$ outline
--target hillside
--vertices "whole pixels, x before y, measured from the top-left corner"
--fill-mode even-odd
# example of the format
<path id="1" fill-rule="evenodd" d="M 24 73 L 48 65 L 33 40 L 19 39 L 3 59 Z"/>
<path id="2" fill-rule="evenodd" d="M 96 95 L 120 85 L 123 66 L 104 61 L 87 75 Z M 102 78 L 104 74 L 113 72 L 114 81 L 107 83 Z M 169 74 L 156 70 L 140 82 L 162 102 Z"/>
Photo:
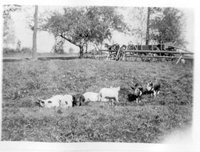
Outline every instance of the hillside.
<path id="1" fill-rule="evenodd" d="M 193 104 L 192 100 L 193 76 L 193 68 L 190 64 L 182 65 L 176 65 L 169 62 L 127 62 L 105 61 L 86 59 L 76 59 L 74 60 L 60 60 L 38 61 L 6 62 L 3 63 L 3 108 L 2 134 L 2 140 L 7 141 L 30 141 L 61 142 L 131 142 L 154 143 L 160 142 L 172 131 L 190 126 L 192 121 L 192 110 Z M 39 98 L 48 98 L 56 94 L 68 94 L 83 93 L 89 91 L 98 92 L 102 87 L 121 86 L 119 98 L 120 103 L 115 106 L 111 106 L 108 104 L 103 104 L 99 102 L 95 103 L 90 103 L 86 105 L 65 110 L 63 109 L 43 109 L 35 106 L 34 102 Z M 134 102 L 128 102 L 127 97 L 128 92 L 131 91 L 130 87 L 136 83 L 146 84 L 150 80 L 157 78 L 161 83 L 161 92 L 159 96 L 155 98 L 145 95 L 139 105 Z M 17 91 L 21 91 L 19 95 L 15 96 Z"/>

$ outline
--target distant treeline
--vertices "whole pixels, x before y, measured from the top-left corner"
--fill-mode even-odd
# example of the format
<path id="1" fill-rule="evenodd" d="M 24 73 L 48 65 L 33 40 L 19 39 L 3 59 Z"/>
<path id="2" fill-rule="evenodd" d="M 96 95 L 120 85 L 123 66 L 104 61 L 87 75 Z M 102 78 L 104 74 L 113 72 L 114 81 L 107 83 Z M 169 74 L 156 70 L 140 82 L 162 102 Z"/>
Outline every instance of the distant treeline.
<path id="1" fill-rule="evenodd" d="M 24 47 L 21 49 L 6 48 L 3 48 L 3 54 L 16 54 L 20 53 L 25 54 L 31 54 L 32 52 L 31 48 L 25 47 Z"/>

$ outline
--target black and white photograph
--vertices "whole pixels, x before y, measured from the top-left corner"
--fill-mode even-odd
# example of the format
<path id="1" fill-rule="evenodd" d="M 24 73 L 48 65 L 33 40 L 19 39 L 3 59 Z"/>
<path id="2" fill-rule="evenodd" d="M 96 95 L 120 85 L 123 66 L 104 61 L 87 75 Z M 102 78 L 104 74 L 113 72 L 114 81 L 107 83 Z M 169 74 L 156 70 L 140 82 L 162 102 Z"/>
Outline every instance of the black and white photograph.
<path id="1" fill-rule="evenodd" d="M 194 14 L 193 9 L 180 7 L 136 6 L 96 5 L 65 5 L 24 5 L 16 4 L 2 4 L 3 29 L 2 34 L 2 101 L 1 142 L 12 141 L 50 143 L 137 143 L 160 144 L 170 142 L 174 135 L 181 133 L 183 137 L 192 128 L 194 103 L 193 97 L 194 89 Z"/>

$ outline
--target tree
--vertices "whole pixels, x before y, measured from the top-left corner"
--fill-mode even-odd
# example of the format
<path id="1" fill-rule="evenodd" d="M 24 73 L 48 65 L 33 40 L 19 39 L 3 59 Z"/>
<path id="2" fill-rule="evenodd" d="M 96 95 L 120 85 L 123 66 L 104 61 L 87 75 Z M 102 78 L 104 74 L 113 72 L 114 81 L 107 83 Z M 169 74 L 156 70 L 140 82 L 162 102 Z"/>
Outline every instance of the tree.
<path id="1" fill-rule="evenodd" d="M 159 9 L 153 8 L 154 12 L 153 12 L 155 17 L 151 19 L 150 24 L 151 34 L 151 39 L 157 42 L 158 43 L 165 42 L 163 43 L 170 42 L 175 43 L 180 46 L 185 44 L 185 41 L 183 35 L 184 25 L 183 18 L 183 14 L 180 10 L 173 8 L 164 8 L 157 10 Z M 160 13 L 160 15 L 156 15 L 159 13 Z"/>
<path id="2" fill-rule="evenodd" d="M 105 39 L 110 39 L 112 36 L 111 32 L 113 31 L 111 30 L 119 30 L 123 31 L 126 26 L 126 25 L 122 20 L 122 16 L 118 15 L 115 11 L 115 7 L 78 7 L 74 8 L 64 8 L 64 14 L 58 13 L 59 12 L 54 12 L 52 16 L 47 19 L 47 23 L 43 25 L 43 29 L 49 31 L 49 32 L 54 34 L 54 37 L 59 36 L 77 46 L 80 48 L 80 57 L 83 57 L 84 47 L 85 46 L 90 42 L 97 44 L 102 44 Z"/>
<path id="3" fill-rule="evenodd" d="M 63 49 L 64 45 L 64 41 L 66 41 L 60 37 L 56 36 L 58 37 L 55 37 L 55 43 L 53 47 L 53 50 L 51 50 L 55 53 L 59 54 L 63 54 L 64 52 L 64 47 Z"/>
<path id="4" fill-rule="evenodd" d="M 3 18 L 5 18 L 3 19 L 10 18 L 11 12 L 14 12 L 21 9 L 21 6 L 19 5 L 4 5 L 3 8 L 4 8 L 3 13 Z"/>
<path id="5" fill-rule="evenodd" d="M 9 47 L 10 44 L 14 44 L 15 42 L 15 31 L 13 26 L 14 24 L 12 19 L 11 18 L 8 18 L 4 19 L 3 34 L 3 41 L 4 47 Z"/>
<path id="6" fill-rule="evenodd" d="M 151 7 L 150 9 L 150 7 L 146 8 L 148 9 L 147 14 L 147 21 L 146 34 L 146 45 L 150 44 L 149 43 L 149 31 L 150 25 L 149 27 L 150 22 L 149 24 L 150 20 Z"/>
<path id="7" fill-rule="evenodd" d="M 36 4 L 35 8 L 34 19 L 34 24 L 33 37 L 33 41 L 32 54 L 32 58 L 35 59 L 36 58 L 37 46 L 37 31 L 38 17 L 38 7 Z"/>
<path id="8" fill-rule="evenodd" d="M 19 5 L 4 5 L 3 8 L 3 20 L 4 18 L 3 27 L 3 42 L 4 46 L 8 44 L 11 44 L 15 42 L 15 33 L 13 25 L 14 25 L 13 22 L 12 18 L 11 17 L 11 13 L 12 13 L 21 9 L 21 6 Z"/>
<path id="9" fill-rule="evenodd" d="M 130 29 L 130 34 L 135 38 L 134 43 L 139 44 L 145 44 L 146 38 L 147 21 L 147 8 L 145 7 L 135 7 L 130 10 L 129 14 L 131 14 L 129 18 L 129 21 L 131 21 L 131 25 L 130 23 L 129 27 L 131 30 Z"/>

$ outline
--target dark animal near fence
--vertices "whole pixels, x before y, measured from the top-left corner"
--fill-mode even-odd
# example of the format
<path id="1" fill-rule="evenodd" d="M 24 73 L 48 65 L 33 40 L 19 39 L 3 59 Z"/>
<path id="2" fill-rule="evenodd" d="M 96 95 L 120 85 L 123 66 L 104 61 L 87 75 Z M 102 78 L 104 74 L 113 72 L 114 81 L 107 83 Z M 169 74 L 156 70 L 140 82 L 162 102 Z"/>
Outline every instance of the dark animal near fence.
<path id="1" fill-rule="evenodd" d="M 117 54 L 120 48 L 120 45 L 119 44 L 115 44 L 111 45 L 105 44 L 105 47 L 108 48 L 109 55 L 108 58 L 111 59 L 117 60 Z"/>

